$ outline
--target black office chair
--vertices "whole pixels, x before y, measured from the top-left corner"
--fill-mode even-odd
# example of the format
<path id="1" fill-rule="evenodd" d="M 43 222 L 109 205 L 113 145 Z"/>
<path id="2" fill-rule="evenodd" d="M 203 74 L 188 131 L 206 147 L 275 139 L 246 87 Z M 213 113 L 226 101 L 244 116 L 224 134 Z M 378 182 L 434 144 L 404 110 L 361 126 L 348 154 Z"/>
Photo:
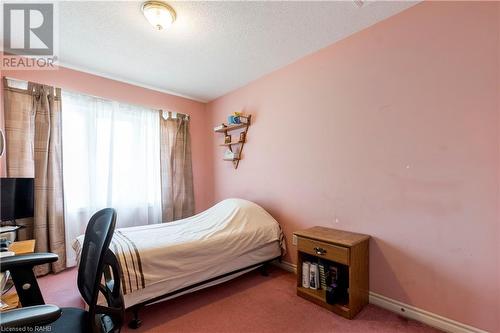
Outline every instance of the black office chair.
<path id="1" fill-rule="evenodd" d="M 0 317 L 0 331 L 10 331 L 14 328 L 47 326 L 45 331 L 53 333 L 82 332 L 102 333 L 119 332 L 124 319 L 124 304 L 120 286 L 120 276 L 121 272 L 116 258 L 109 248 L 115 227 L 116 213 L 114 209 L 108 208 L 95 213 L 90 220 L 86 229 L 80 260 L 77 283 L 81 295 L 89 307 L 88 311 L 77 308 L 59 308 L 53 305 L 45 305 L 33 272 L 33 266 L 53 262 L 58 259 L 57 255 L 49 253 L 39 253 L 2 258 L 0 267 L 2 272 L 10 271 L 23 308 L 13 310 L 2 313 Z M 108 306 L 102 306 L 97 304 L 99 292 L 103 293 Z"/>

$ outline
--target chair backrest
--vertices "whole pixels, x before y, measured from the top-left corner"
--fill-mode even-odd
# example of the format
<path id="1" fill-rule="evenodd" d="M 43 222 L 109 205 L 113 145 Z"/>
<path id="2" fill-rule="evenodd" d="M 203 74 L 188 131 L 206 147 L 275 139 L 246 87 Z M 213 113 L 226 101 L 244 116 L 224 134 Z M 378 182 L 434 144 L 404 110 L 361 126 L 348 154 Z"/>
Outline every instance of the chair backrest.
<path id="1" fill-rule="evenodd" d="M 87 226 L 79 264 L 77 284 L 80 292 L 86 303 L 90 306 L 96 305 L 99 290 L 99 286 L 102 278 L 104 263 L 104 259 L 105 255 L 108 250 L 114 232 L 116 220 L 116 213 L 114 209 L 110 208 L 106 208 L 99 211 L 92 216 Z"/>

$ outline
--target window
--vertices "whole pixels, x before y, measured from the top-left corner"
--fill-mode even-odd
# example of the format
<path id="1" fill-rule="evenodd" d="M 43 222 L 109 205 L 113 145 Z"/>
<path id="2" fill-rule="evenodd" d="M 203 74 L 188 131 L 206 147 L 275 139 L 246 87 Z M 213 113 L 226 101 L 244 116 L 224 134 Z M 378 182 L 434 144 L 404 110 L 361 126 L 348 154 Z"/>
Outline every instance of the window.
<path id="1" fill-rule="evenodd" d="M 74 264 L 75 258 L 74 252 L 71 248 L 72 242 L 77 236 L 84 233 L 89 218 L 100 209 L 108 207 L 117 209 L 117 227 L 127 227 L 161 222 L 161 195 L 159 129 L 159 111 L 80 94 L 63 91 L 62 98 L 63 164 L 66 240 L 68 266 Z"/>

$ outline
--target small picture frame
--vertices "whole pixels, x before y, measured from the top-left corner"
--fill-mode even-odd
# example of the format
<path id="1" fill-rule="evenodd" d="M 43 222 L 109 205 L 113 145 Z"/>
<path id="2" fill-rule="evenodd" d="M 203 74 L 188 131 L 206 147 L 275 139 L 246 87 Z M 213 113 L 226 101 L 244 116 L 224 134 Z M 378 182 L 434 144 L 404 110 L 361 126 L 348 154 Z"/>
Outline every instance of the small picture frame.
<path id="1" fill-rule="evenodd" d="M 246 132 L 241 132 L 239 136 L 239 142 L 244 143 L 246 139 Z"/>
<path id="2" fill-rule="evenodd" d="M 231 135 L 226 135 L 224 139 L 224 143 L 227 143 L 225 144 L 231 143 Z"/>

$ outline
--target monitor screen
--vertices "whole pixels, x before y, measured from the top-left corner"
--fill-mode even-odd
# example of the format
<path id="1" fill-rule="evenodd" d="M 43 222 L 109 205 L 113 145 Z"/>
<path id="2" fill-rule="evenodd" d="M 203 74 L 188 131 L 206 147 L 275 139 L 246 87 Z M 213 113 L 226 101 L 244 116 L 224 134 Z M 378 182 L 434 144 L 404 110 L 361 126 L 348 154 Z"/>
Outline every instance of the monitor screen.
<path id="1" fill-rule="evenodd" d="M 7 221 L 29 217 L 33 217 L 34 209 L 34 178 L 0 178 L 0 221 Z"/>

